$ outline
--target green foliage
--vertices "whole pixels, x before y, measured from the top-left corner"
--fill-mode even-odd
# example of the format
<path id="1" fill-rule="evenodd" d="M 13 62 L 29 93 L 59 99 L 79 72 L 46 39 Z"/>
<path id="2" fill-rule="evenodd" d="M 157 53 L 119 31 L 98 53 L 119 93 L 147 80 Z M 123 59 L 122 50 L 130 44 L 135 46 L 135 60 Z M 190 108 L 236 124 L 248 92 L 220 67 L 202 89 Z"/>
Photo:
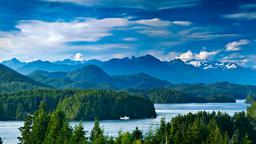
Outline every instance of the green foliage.
<path id="1" fill-rule="evenodd" d="M 34 114 L 33 124 L 31 132 L 31 136 L 34 142 L 32 143 L 37 144 L 41 144 L 43 142 L 45 135 L 45 134 L 49 120 L 48 122 L 48 118 L 49 119 L 48 115 L 45 111 L 44 109 L 44 105 L 42 102 L 41 104 L 38 111 L 37 110 Z"/>
<path id="2" fill-rule="evenodd" d="M 49 113 L 45 111 L 43 102 L 42 104 L 41 102 L 39 110 L 35 111 L 34 115 L 32 116 L 29 115 L 24 123 L 24 126 L 20 128 L 21 133 L 21 137 L 19 139 L 20 143 L 23 144 L 71 144 L 72 140 L 72 134 L 73 136 L 72 130 L 69 125 L 64 113 L 60 111 L 56 111 L 50 114 Z"/>
<path id="3" fill-rule="evenodd" d="M 39 88 L 49 88 L 49 86 L 47 86 L 35 81 L 28 77 L 24 76 L 13 70 L 1 64 L 0 65 L 0 93 L 11 93 L 23 90 L 29 90 Z"/>
<path id="4" fill-rule="evenodd" d="M 235 102 L 235 101 L 234 97 L 225 95 L 225 94 L 218 93 L 214 91 L 209 93 L 203 94 L 205 93 L 204 90 L 200 89 L 195 93 L 191 93 L 190 91 L 176 90 L 174 89 L 176 88 L 160 88 L 156 89 L 149 89 L 139 90 L 131 89 L 128 91 L 132 94 L 137 95 L 141 95 L 145 97 L 150 99 L 152 102 L 157 103 L 188 103 L 215 102 Z"/>
<path id="5" fill-rule="evenodd" d="M 86 144 L 87 142 L 87 138 L 85 137 L 85 133 L 84 129 L 82 125 L 82 123 L 81 121 L 77 127 L 76 125 L 73 132 L 72 143 L 75 144 Z"/>
<path id="6" fill-rule="evenodd" d="M 247 112 L 248 116 L 252 117 L 252 118 L 256 119 L 256 102 L 254 101 L 251 105 L 251 106 L 247 108 Z"/>
<path id="7" fill-rule="evenodd" d="M 28 115 L 25 120 L 24 122 L 24 126 L 19 128 L 19 129 L 21 133 L 21 137 L 18 137 L 19 140 L 21 144 L 31 144 L 32 142 L 31 131 L 32 127 L 32 123 L 33 117 L 30 115 Z"/>
<path id="8" fill-rule="evenodd" d="M 115 143 L 118 144 L 132 144 L 133 142 L 133 138 L 131 133 L 127 132 L 119 132 L 119 134 L 117 138 L 116 139 Z"/>
<path id="9" fill-rule="evenodd" d="M 133 96 L 125 92 L 117 92 L 106 90 L 55 90 L 49 89 L 45 90 L 41 90 L 37 89 L 39 90 L 24 91 L 11 94 L 4 94 L 0 95 L 0 120 L 23 120 L 27 113 L 32 113 L 39 108 L 40 101 L 44 101 L 45 105 L 45 109 L 48 111 L 53 111 L 56 109 L 60 110 L 64 112 L 68 119 L 77 120 L 94 120 L 96 117 L 100 119 L 118 119 L 122 116 L 128 116 L 131 118 L 143 118 L 154 117 L 156 116 L 155 109 L 151 101 L 141 97 Z M 140 111 L 137 110 L 140 109 Z"/>
<path id="10" fill-rule="evenodd" d="M 242 141 L 242 144 L 252 144 L 252 142 L 249 138 L 247 134 L 246 134 Z"/>
<path id="11" fill-rule="evenodd" d="M 3 144 L 2 138 L 0 136 L 0 144 Z"/>
<path id="12" fill-rule="evenodd" d="M 47 129 L 47 133 L 45 137 L 45 143 L 48 144 L 57 144 L 66 143 L 66 140 L 70 138 L 72 136 L 72 132 L 67 123 L 67 121 L 64 113 L 60 111 L 56 110 L 58 111 L 53 112 L 51 116 L 50 117 L 49 123 Z"/>
<path id="13" fill-rule="evenodd" d="M 133 132 L 132 131 L 132 136 L 134 139 L 135 140 L 141 140 L 143 137 L 143 132 L 142 131 L 138 129 L 138 128 L 137 126 Z"/>
<path id="14" fill-rule="evenodd" d="M 118 92 L 102 90 L 88 90 L 86 91 L 81 91 L 77 93 L 72 97 L 69 97 L 65 99 L 58 105 L 58 109 L 65 111 L 69 119 L 82 120 L 80 119 L 87 120 L 94 120 L 95 118 L 104 119 L 118 119 L 122 116 L 128 116 L 133 119 L 137 118 L 154 117 L 156 116 L 155 109 L 152 103 L 148 100 L 140 97 L 132 96 L 125 92 Z M 140 111 L 137 110 L 140 109 Z"/>
<path id="15" fill-rule="evenodd" d="M 94 144 L 103 144 L 107 142 L 105 141 L 107 141 L 105 137 L 102 129 L 101 128 L 98 120 L 95 120 L 93 129 L 92 129 L 90 137 L 90 141 Z"/>
<path id="16" fill-rule="evenodd" d="M 246 103 L 252 104 L 255 100 L 255 96 L 253 95 L 248 95 L 246 98 Z"/>

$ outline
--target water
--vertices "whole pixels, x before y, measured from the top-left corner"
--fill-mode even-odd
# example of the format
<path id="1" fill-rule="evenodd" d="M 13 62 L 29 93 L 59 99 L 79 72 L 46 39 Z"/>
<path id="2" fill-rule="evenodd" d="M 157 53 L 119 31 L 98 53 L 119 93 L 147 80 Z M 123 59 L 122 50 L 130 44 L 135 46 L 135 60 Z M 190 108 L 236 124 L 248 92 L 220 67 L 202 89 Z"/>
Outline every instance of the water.
<path id="1" fill-rule="evenodd" d="M 130 120 L 126 121 L 118 120 L 109 120 L 101 121 L 100 123 L 101 125 L 104 129 L 105 134 L 109 135 L 110 136 L 117 136 L 118 132 L 122 130 L 123 131 L 130 131 L 134 130 L 136 126 L 140 128 L 145 134 L 150 128 L 154 128 L 158 126 L 160 122 L 161 117 L 165 117 L 167 121 L 179 114 L 185 114 L 190 112 L 195 113 L 198 111 L 209 111 L 207 112 L 218 111 L 225 112 L 231 115 L 232 115 L 236 112 L 240 112 L 246 110 L 248 104 L 244 104 L 244 100 L 237 100 L 236 103 L 199 103 L 177 104 L 155 104 L 156 111 L 158 116 L 154 119 L 150 119 Z M 20 134 L 18 128 L 22 126 L 24 122 L 20 121 L 0 121 L 0 136 L 3 138 L 4 144 L 14 144 L 18 142 L 17 138 Z M 83 122 L 84 127 L 87 132 L 88 135 L 93 126 L 93 122 L 91 122 L 85 121 L 87 122 Z M 72 127 L 73 126 L 77 124 L 79 123 L 77 122 L 71 122 Z"/>

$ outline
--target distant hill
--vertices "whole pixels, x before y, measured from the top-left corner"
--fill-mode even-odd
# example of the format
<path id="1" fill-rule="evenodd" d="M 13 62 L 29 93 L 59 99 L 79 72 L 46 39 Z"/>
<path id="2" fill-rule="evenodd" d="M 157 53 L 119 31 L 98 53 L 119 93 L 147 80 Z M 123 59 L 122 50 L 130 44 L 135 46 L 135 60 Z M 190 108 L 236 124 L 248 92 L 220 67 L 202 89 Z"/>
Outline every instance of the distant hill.
<path id="1" fill-rule="evenodd" d="M 131 75 L 137 73 L 143 73 L 151 76 L 156 78 L 168 81 L 172 83 L 213 83 L 222 81 L 226 81 L 231 83 L 256 85 L 256 70 L 251 68 L 247 68 L 240 66 L 235 63 L 231 62 L 222 62 L 205 60 L 203 61 L 199 61 L 193 60 L 185 62 L 179 59 L 175 59 L 170 61 L 162 61 L 148 54 L 143 56 L 138 57 L 124 58 L 114 58 L 107 61 L 100 61 L 95 59 L 86 61 L 75 61 L 67 59 L 60 61 L 51 62 L 47 61 L 36 61 L 27 63 L 19 62 L 16 58 L 2 63 L 8 66 L 17 69 L 17 71 L 23 74 L 28 74 L 34 71 L 41 70 L 49 72 L 69 72 L 77 70 L 82 68 L 87 65 L 95 65 L 99 67 L 106 73 L 109 75 Z"/>
<path id="2" fill-rule="evenodd" d="M 57 73 L 55 72 L 51 73 L 44 71 L 36 71 L 30 74 L 29 76 L 34 79 L 45 84 L 46 84 L 59 88 L 114 88 L 118 88 L 116 89 L 125 88 L 136 88 L 141 89 L 146 88 L 150 88 L 167 87 L 171 85 L 169 82 L 165 81 L 155 78 L 143 73 L 128 75 L 111 76 L 104 72 L 100 67 L 93 65 L 87 65 L 80 69 L 71 72 L 63 73 L 65 72 L 59 73 L 61 72 Z"/>
<path id="3" fill-rule="evenodd" d="M 0 93 L 6 93 L 15 92 L 21 90 L 28 90 L 36 88 L 48 88 L 48 86 L 42 84 L 36 81 L 13 70 L 1 64 L 0 65 Z"/>

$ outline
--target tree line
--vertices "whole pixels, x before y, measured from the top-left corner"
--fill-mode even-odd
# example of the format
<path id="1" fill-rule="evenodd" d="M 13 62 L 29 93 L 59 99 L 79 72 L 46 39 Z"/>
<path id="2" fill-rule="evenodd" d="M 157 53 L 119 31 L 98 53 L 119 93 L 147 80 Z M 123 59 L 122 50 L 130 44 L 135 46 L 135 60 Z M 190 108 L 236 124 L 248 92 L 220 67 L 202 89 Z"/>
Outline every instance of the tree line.
<path id="1" fill-rule="evenodd" d="M 141 95 L 145 97 L 150 99 L 152 102 L 157 103 L 197 103 L 216 102 L 235 102 L 235 97 L 232 95 L 227 94 L 225 93 L 221 93 L 213 91 L 208 93 L 201 92 L 200 93 L 201 89 L 198 89 L 196 93 L 188 92 L 184 92 L 180 90 L 176 90 L 172 88 L 159 88 L 155 89 L 132 89 L 128 90 L 131 94 L 136 95 Z"/>

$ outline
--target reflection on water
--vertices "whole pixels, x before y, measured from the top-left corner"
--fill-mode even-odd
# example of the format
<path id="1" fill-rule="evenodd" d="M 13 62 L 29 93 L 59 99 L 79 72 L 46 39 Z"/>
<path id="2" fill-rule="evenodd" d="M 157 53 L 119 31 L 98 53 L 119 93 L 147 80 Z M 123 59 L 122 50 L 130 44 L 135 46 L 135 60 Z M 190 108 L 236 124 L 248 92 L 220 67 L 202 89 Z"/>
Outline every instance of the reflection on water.
<path id="1" fill-rule="evenodd" d="M 119 131 L 133 131 L 136 126 L 140 128 L 144 133 L 146 132 L 151 128 L 155 128 L 160 122 L 161 117 L 163 117 L 167 119 L 165 120 L 169 120 L 173 117 L 178 115 L 179 114 L 185 114 L 190 112 L 195 113 L 199 111 L 209 111 L 207 112 L 218 111 L 225 112 L 231 115 L 232 115 L 236 112 L 240 112 L 246 110 L 246 109 L 248 105 L 244 103 L 244 100 L 237 100 L 237 102 L 235 103 L 198 103 L 176 104 L 155 104 L 156 111 L 158 116 L 154 119 L 150 119 L 130 120 L 126 121 L 118 120 L 109 120 L 101 121 L 101 125 L 104 129 L 105 133 L 110 136 L 114 136 L 115 137 L 117 135 Z M 0 135 L 3 139 L 5 144 L 12 144 L 17 143 L 17 138 L 19 134 L 18 128 L 22 126 L 24 122 L 18 121 L 9 121 L 1 122 L 0 120 Z M 85 121 L 87 122 L 83 122 L 84 127 L 87 132 L 88 135 L 93 126 L 93 122 Z M 77 124 L 79 123 L 77 122 L 71 122 L 72 127 L 73 126 Z"/>

